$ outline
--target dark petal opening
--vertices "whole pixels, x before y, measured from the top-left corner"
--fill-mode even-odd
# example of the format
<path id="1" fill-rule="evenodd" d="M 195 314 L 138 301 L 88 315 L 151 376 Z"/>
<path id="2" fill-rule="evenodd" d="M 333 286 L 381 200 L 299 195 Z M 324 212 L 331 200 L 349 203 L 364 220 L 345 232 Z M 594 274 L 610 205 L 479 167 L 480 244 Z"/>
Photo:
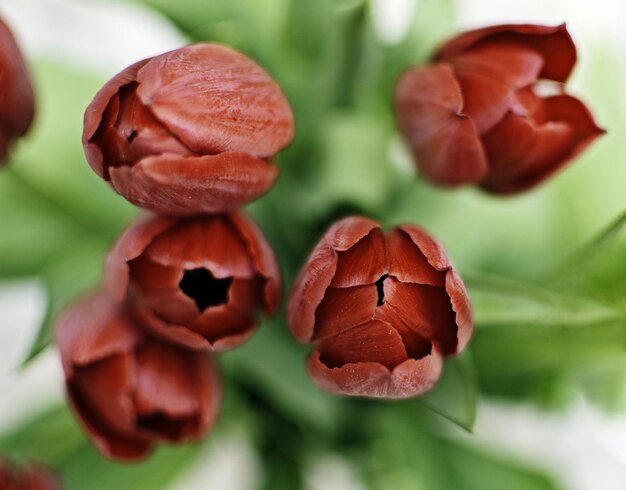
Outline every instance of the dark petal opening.
<path id="1" fill-rule="evenodd" d="M 173 417 L 161 412 L 156 412 L 149 415 L 138 416 L 137 421 L 137 426 L 150 432 L 153 433 L 159 434 L 166 439 L 172 441 L 176 441 L 180 440 L 188 424 L 193 421 L 185 417 Z"/>
<path id="2" fill-rule="evenodd" d="M 214 306 L 228 303 L 228 294 L 233 278 L 229 277 L 222 279 L 215 278 L 211 272 L 204 268 L 197 268 L 199 269 L 186 270 L 179 284 L 181 291 L 194 300 L 198 308 L 202 312 L 208 308 Z"/>
<path id="3" fill-rule="evenodd" d="M 378 295 L 377 304 L 376 306 L 382 306 L 384 303 L 384 286 L 383 286 L 385 279 L 386 279 L 388 278 L 388 274 L 383 274 L 375 283 L 377 290 Z"/>

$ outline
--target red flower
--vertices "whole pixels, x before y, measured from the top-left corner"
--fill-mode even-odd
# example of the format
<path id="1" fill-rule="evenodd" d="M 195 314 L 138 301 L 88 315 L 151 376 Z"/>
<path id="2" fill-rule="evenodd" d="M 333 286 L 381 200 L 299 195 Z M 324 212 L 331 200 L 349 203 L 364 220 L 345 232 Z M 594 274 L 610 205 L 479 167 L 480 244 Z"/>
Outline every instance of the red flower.
<path id="1" fill-rule="evenodd" d="M 43 466 L 37 464 L 33 464 L 20 468 L 14 466 L 0 456 L 0 490 L 61 490 L 62 486 L 56 475 L 49 469 Z"/>
<path id="2" fill-rule="evenodd" d="M 12 34 L 6 24 L 0 20 L 0 162 L 5 159 L 13 141 L 26 133 L 32 122 L 34 115 L 34 96 L 30 77 L 25 62 Z"/>
<path id="3" fill-rule="evenodd" d="M 257 311 L 262 305 L 268 315 L 273 314 L 279 304 L 280 288 L 280 274 L 272 250 L 255 224 L 240 212 L 178 221 L 154 216 L 127 229 L 107 259 L 106 280 L 110 292 L 120 300 L 129 299 L 135 311 L 147 329 L 168 340 L 193 349 L 226 350 L 241 344 L 252 335 L 257 325 Z"/>
<path id="4" fill-rule="evenodd" d="M 130 202 L 163 214 L 184 215 L 232 211 L 265 193 L 277 178 L 278 170 L 271 160 L 276 153 L 291 142 L 294 130 L 293 116 L 288 102 L 278 86 L 265 71 L 244 55 L 222 46 L 211 44 L 195 44 L 135 63 L 112 78 L 97 94 L 85 113 L 83 143 L 88 161 L 94 171 Z"/>
<path id="5" fill-rule="evenodd" d="M 398 125 L 407 139 L 424 178 L 437 184 L 452 186 L 477 183 L 489 192 L 505 194 L 519 192 L 536 185 L 557 171 L 582 151 L 604 131 L 597 126 L 586 106 L 579 100 L 563 93 L 564 85 L 576 61 L 576 49 L 564 25 L 553 27 L 530 25 L 499 25 L 467 32 L 444 44 L 436 53 L 434 65 L 409 69 L 400 79 L 395 94 L 395 108 Z M 546 97 L 538 95 L 548 79 L 558 94 Z"/>
<path id="6" fill-rule="evenodd" d="M 469 300 L 463 283 L 450 263 L 444 249 L 424 231 L 412 225 L 404 225 L 384 233 L 379 224 L 366 218 L 352 217 L 339 221 L 330 228 L 316 247 L 295 282 L 288 305 L 287 318 L 292 333 L 301 342 L 314 342 L 315 350 L 308 364 L 310 375 L 318 386 L 332 393 L 392 398 L 417 396 L 430 389 L 440 376 L 443 356 L 455 354 L 464 349 L 473 331 Z"/>
<path id="7" fill-rule="evenodd" d="M 56 334 L 66 378 L 67 391 L 71 402 L 91 439 L 106 457 L 122 460 L 135 460 L 147 455 L 155 444 L 162 441 L 174 443 L 202 437 L 211 427 L 217 418 L 221 401 L 221 384 L 216 369 L 208 357 L 199 352 L 184 350 L 145 335 L 121 305 L 101 294 L 88 298 L 74 305 L 60 318 Z"/>

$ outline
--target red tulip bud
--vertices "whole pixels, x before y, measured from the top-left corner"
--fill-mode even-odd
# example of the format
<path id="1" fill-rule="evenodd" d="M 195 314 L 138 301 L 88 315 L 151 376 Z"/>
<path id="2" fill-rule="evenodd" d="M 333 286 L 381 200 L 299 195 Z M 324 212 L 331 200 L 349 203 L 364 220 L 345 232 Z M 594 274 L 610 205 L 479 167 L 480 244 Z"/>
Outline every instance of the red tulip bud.
<path id="1" fill-rule="evenodd" d="M 163 214 L 182 215 L 223 212 L 234 210 L 266 192 L 275 181 L 278 171 L 271 159 L 280 150 L 289 144 L 293 137 L 294 125 L 293 116 L 288 102 L 278 86 L 265 71 L 244 55 L 225 47 L 212 44 L 196 44 L 169 52 L 134 64 L 113 77 L 97 94 L 85 113 L 83 143 L 87 159 L 94 171 L 130 202 Z"/>
<path id="2" fill-rule="evenodd" d="M 21 468 L 14 466 L 0 457 L 0 490 L 62 490 L 62 485 L 56 475 L 49 468 L 36 464 L 32 464 Z"/>
<path id="3" fill-rule="evenodd" d="M 56 335 L 65 373 L 68 396 L 89 437 L 106 457 L 122 460 L 136 460 L 148 454 L 154 445 L 162 441 L 172 443 L 198 439 L 209 430 L 217 418 L 221 401 L 221 384 L 215 367 L 207 356 L 199 352 L 184 350 L 145 335 L 123 306 L 113 301 L 102 293 L 83 300 L 72 307 L 60 318 Z"/>
<path id="4" fill-rule="evenodd" d="M 489 192 L 505 194 L 523 191 L 536 185 L 560 169 L 588 146 L 595 138 L 605 132 L 596 125 L 590 112 L 581 101 L 564 93 L 564 85 L 576 61 L 576 49 L 565 25 L 554 27 L 531 25 L 499 25 L 467 32 L 444 44 L 436 53 L 434 65 L 409 69 L 401 78 L 395 91 L 395 109 L 398 126 L 408 141 L 422 175 L 431 182 L 447 186 L 478 184 Z M 541 90 L 550 84 L 554 95 L 542 96 Z"/>
<path id="5" fill-rule="evenodd" d="M 400 226 L 384 233 L 379 224 L 366 218 L 352 217 L 339 221 L 330 228 L 313 251 L 294 284 L 287 310 L 289 328 L 300 342 L 314 342 L 314 352 L 308 363 L 309 373 L 320 388 L 339 394 L 395 398 L 417 396 L 432 388 L 440 376 L 443 357 L 462 351 L 471 337 L 473 328 L 470 304 L 464 285 L 441 246 L 423 230 L 411 225 Z"/>
<path id="6" fill-rule="evenodd" d="M 34 96 L 30 77 L 25 62 L 12 34 L 4 22 L 0 21 L 0 162 L 5 160 L 11 144 L 14 140 L 24 135 L 31 125 L 34 115 Z"/>
<path id="7" fill-rule="evenodd" d="M 107 260 L 106 279 L 109 291 L 121 301 L 128 299 L 147 329 L 163 338 L 189 348 L 222 351 L 239 345 L 249 338 L 256 328 L 258 311 L 262 306 L 268 315 L 273 314 L 278 305 L 280 293 L 280 274 L 272 250 L 255 224 L 241 213 L 232 213 L 177 221 L 158 217 L 148 218 L 130 227 L 119 240 Z"/>

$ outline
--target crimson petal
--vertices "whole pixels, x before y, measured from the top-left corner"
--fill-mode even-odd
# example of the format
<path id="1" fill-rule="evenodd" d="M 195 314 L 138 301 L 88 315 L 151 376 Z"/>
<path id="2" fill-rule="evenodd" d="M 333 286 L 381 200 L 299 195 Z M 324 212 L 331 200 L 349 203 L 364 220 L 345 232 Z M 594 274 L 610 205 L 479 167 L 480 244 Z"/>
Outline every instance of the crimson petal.
<path id="1" fill-rule="evenodd" d="M 287 307 L 287 319 L 289 327 L 296 339 L 301 342 L 306 342 L 312 339 L 315 320 L 315 312 L 332 280 L 336 270 L 339 252 L 347 250 L 373 230 L 381 226 L 375 221 L 360 217 L 348 217 L 337 222 L 330 227 L 316 246 L 294 282 Z"/>
<path id="2" fill-rule="evenodd" d="M 483 139 L 492 163 L 492 172 L 483 183 L 483 187 L 491 192 L 505 194 L 519 192 L 534 186 L 559 170 L 587 147 L 596 138 L 605 132 L 595 124 L 591 114 L 584 104 L 577 99 L 567 95 L 559 95 L 542 100 L 548 121 L 542 124 L 537 124 L 530 118 L 511 113 Z"/>
<path id="3" fill-rule="evenodd" d="M 558 26 L 548 26 L 525 24 L 506 24 L 504 25 L 496 25 L 469 31 L 461 34 L 447 42 L 438 49 L 435 58 L 439 60 L 448 60 L 481 44 L 497 44 L 503 42 L 517 42 L 522 43 L 538 51 L 545 61 L 539 77 L 562 82 L 566 81 L 570 74 L 577 59 L 576 49 L 564 23 Z"/>
<path id="4" fill-rule="evenodd" d="M 106 358 L 112 355 L 130 353 L 134 348 L 141 336 L 121 306 L 108 297 L 102 294 L 93 294 L 74 304 L 61 315 L 57 323 L 55 335 L 57 344 L 59 348 L 66 372 L 70 375 L 76 366 L 83 366 Z"/>
<path id="5" fill-rule="evenodd" d="M 103 116 L 108 105 L 112 98 L 117 95 L 121 87 L 135 81 L 140 68 L 144 66 L 149 60 L 146 59 L 138 62 L 126 68 L 109 80 L 105 84 L 97 93 L 92 101 L 87 108 L 84 115 L 84 125 L 82 138 L 82 142 L 87 160 L 92 169 L 102 178 L 106 178 L 106 172 L 103 163 L 103 157 L 102 150 L 97 143 L 92 140 L 101 125 Z"/>
<path id="6" fill-rule="evenodd" d="M 147 247 L 146 254 L 154 261 L 163 265 L 180 267 L 189 270 L 200 268 L 204 268 L 210 271 L 214 277 L 222 279 L 230 277 L 253 278 L 255 273 L 244 242 L 230 222 L 227 217 L 219 216 L 209 217 L 179 221 L 177 225 L 171 228 L 160 235 Z"/>
<path id="7" fill-rule="evenodd" d="M 118 240 L 107 257 L 105 269 L 105 283 L 108 293 L 119 301 L 125 300 L 129 284 L 129 262 L 139 257 L 154 238 L 176 224 L 176 221 L 156 216 L 148 216 L 138 221 L 126 230 Z"/>
<path id="8" fill-rule="evenodd" d="M 29 72 L 19 48 L 10 30 L 4 22 L 0 20 L 0 66 L 0 73 L 2 73 L 2 89 L 0 93 L 0 119 L 4 129 L 13 135 L 20 136 L 24 134 L 31 125 L 34 115 L 34 95 Z"/>
<path id="9" fill-rule="evenodd" d="M 418 396 L 428 391 L 435 385 L 441 374 L 443 362 L 442 356 L 434 349 L 430 355 L 418 360 L 412 359 L 407 360 L 398 365 L 391 371 L 381 364 L 369 362 L 347 364 L 338 368 L 330 368 L 321 361 L 319 351 L 314 351 L 308 362 L 308 371 L 314 382 L 318 387 L 331 393 L 344 395 L 389 398 L 406 398 Z"/>
<path id="10" fill-rule="evenodd" d="M 330 286 L 344 288 L 375 283 L 381 276 L 387 272 L 387 263 L 384 236 L 381 230 L 376 228 L 345 251 L 339 252 L 336 271 Z"/>
<path id="11" fill-rule="evenodd" d="M 445 282 L 445 274 L 431 265 L 424 254 L 420 249 L 411 239 L 407 233 L 401 229 L 396 229 L 386 235 L 386 242 L 390 264 L 389 269 L 390 274 L 402 282 L 410 282 L 420 284 L 426 284 L 434 286 L 443 286 Z"/>
<path id="12" fill-rule="evenodd" d="M 239 212 L 230 215 L 231 222 L 238 231 L 240 235 L 246 243 L 253 260 L 253 264 L 258 273 L 265 279 L 264 294 L 264 302 L 265 310 L 268 315 L 273 315 L 278 307 L 280 302 L 281 288 L 281 276 L 279 267 L 272 249 L 259 228 L 254 221 L 250 219 L 243 213 Z"/>
<path id="13" fill-rule="evenodd" d="M 345 364 L 361 362 L 371 362 L 378 363 L 390 369 L 408 359 L 401 337 L 395 329 L 385 322 L 374 320 L 365 324 L 357 326 L 333 336 L 327 338 L 319 343 L 317 347 L 320 352 L 320 359 L 327 367 L 340 367 Z"/>
<path id="14" fill-rule="evenodd" d="M 315 332 L 313 339 L 320 340 L 330 336 L 338 334 L 358 325 L 364 324 L 373 318 L 378 296 L 377 287 L 373 284 L 348 288 L 335 288 L 331 287 L 327 289 L 323 298 L 316 311 Z"/>
<path id="15" fill-rule="evenodd" d="M 135 205 L 147 208 L 166 215 L 182 216 L 186 215 L 220 213 L 231 211 L 260 196 L 270 189 L 277 177 L 279 171 L 275 165 L 242 152 L 224 152 L 217 155 L 193 156 L 182 156 L 170 153 L 144 158 L 132 167 L 126 166 L 109 168 L 111 183 L 115 190 Z"/>
<path id="16" fill-rule="evenodd" d="M 397 124 L 407 140 L 415 156 L 420 171 L 427 180 L 444 185 L 452 186 L 478 182 L 487 174 L 487 160 L 475 124 L 463 111 L 464 104 L 459 84 L 450 65 L 442 63 L 437 65 L 411 69 L 402 76 L 396 88 L 394 102 Z"/>
<path id="17" fill-rule="evenodd" d="M 143 103 L 150 107 L 160 121 L 174 133 L 190 148 L 199 153 L 215 153 L 229 151 L 241 151 L 257 157 L 270 157 L 291 142 L 294 132 L 293 116 L 288 102 L 279 87 L 264 70 L 247 57 L 231 49 L 213 44 L 197 44 L 169 52 L 151 59 L 136 75 L 139 82 L 137 92 Z"/>
<path id="18" fill-rule="evenodd" d="M 443 353 L 447 355 L 456 353 L 458 344 L 456 319 L 450 299 L 443 288 L 423 285 L 401 283 L 390 277 L 384 283 L 385 302 L 379 309 L 384 310 L 390 310 L 401 318 L 402 322 L 422 337 L 440 345 Z"/>
<path id="19" fill-rule="evenodd" d="M 463 96 L 463 112 L 471 117 L 475 124 L 479 134 L 484 134 L 502 119 L 512 105 L 515 91 L 534 82 L 543 64 L 543 59 L 539 53 L 520 44 L 508 43 L 498 43 L 479 46 L 467 52 L 462 53 L 450 61 L 454 68 L 455 74 L 462 90 Z"/>

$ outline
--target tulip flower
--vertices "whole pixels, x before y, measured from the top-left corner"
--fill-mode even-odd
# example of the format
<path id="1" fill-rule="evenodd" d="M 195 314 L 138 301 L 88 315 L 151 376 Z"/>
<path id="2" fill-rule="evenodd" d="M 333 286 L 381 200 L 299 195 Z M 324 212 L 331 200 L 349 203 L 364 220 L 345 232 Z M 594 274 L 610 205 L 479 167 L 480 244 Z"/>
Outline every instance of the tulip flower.
<path id="1" fill-rule="evenodd" d="M 41 465 L 35 464 L 31 464 L 24 467 L 18 467 L 5 460 L 0 457 L 0 489 L 5 490 L 62 490 L 62 485 L 56 475 L 49 469 Z"/>
<path id="2" fill-rule="evenodd" d="M 105 276 L 109 291 L 121 301 L 128 300 L 147 329 L 167 340 L 188 348 L 221 351 L 240 345 L 252 335 L 258 324 L 258 310 L 263 308 L 268 315 L 273 314 L 278 306 L 280 291 L 280 273 L 272 250 L 255 224 L 241 213 L 187 219 L 178 221 L 161 217 L 150 217 L 131 226 L 118 241 L 107 260 Z"/>
<path id="3" fill-rule="evenodd" d="M 218 415 L 221 402 L 221 385 L 217 371 L 208 356 L 198 352 L 181 349 L 146 335 L 123 306 L 103 294 L 95 294 L 74 305 L 59 320 L 56 336 L 65 374 L 68 397 L 89 437 L 105 457 L 120 460 L 136 460 L 146 456 L 158 442 L 176 443 L 200 438 L 210 430 Z"/>
<path id="4" fill-rule="evenodd" d="M 289 326 L 297 341 L 314 343 L 314 351 L 308 363 L 309 372 L 314 382 L 321 388 L 336 394 L 397 398 L 417 396 L 432 388 L 440 376 L 444 356 L 456 354 L 465 348 L 473 331 L 470 304 L 464 285 L 441 246 L 423 230 L 413 225 L 403 225 L 385 233 L 375 221 L 359 217 L 340 220 L 329 229 L 315 248 L 296 280 L 289 300 L 287 316 Z"/>
<path id="5" fill-rule="evenodd" d="M 408 70 L 400 79 L 395 91 L 395 109 L 398 126 L 408 142 L 422 176 L 431 182 L 446 186 L 478 184 L 491 193 L 508 194 L 524 191 L 542 182 L 574 158 L 604 131 L 597 126 L 588 108 L 578 99 L 564 93 L 564 84 L 569 77 L 577 58 L 575 46 L 565 26 L 550 27 L 535 25 L 498 25 L 464 33 L 445 43 L 436 53 L 433 64 Z"/>
<path id="6" fill-rule="evenodd" d="M 34 95 L 30 77 L 22 55 L 11 32 L 5 23 L 0 19 L 0 150 L 0 162 L 5 160 L 14 140 L 24 135 L 30 127 L 34 116 Z"/>
<path id="7" fill-rule="evenodd" d="M 227 212 L 238 208 L 263 194 L 273 185 L 278 173 L 272 157 L 292 140 L 294 132 L 293 116 L 288 102 L 278 86 L 263 69 L 241 53 L 216 44 L 195 44 L 135 63 L 112 78 L 97 94 L 85 112 L 83 142 L 86 157 L 93 170 L 119 193 L 134 204 L 163 214 L 180 215 Z"/>

